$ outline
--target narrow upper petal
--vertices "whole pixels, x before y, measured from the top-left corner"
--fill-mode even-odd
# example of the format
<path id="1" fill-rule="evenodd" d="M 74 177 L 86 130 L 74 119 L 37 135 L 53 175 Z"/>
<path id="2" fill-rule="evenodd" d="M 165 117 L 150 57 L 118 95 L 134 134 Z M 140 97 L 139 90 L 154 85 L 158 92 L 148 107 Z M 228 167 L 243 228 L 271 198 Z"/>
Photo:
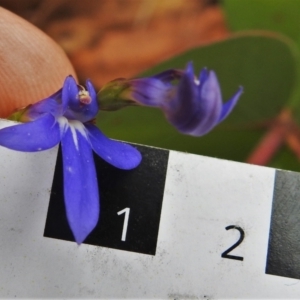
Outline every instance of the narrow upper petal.
<path id="1" fill-rule="evenodd" d="M 203 68 L 200 73 L 199 76 L 199 83 L 201 83 L 201 84 L 205 82 L 207 80 L 209 73 L 207 69 L 208 68 Z"/>
<path id="2" fill-rule="evenodd" d="M 78 244 L 82 243 L 94 228 L 98 222 L 100 209 L 98 185 L 91 146 L 84 135 L 84 126 L 80 129 L 70 126 L 66 130 L 61 143 L 62 147 L 63 161 L 64 192 L 65 204 L 68 222 Z"/>
<path id="3" fill-rule="evenodd" d="M 79 91 L 77 84 L 75 80 L 72 76 L 67 76 L 69 77 L 66 77 L 62 90 L 62 95 L 63 113 L 64 113 L 71 107 L 72 109 L 73 104 L 74 100 L 75 102 L 78 94 L 78 89 Z"/>
<path id="4" fill-rule="evenodd" d="M 130 145 L 126 144 L 122 142 L 112 140 L 108 138 L 95 126 L 91 124 L 85 124 L 87 130 L 89 135 L 89 139 L 92 147 L 95 152 L 102 158 L 107 162 L 116 167 L 122 169 L 130 169 L 134 168 L 140 164 L 142 158 L 140 152 L 136 149 Z"/>
<path id="5" fill-rule="evenodd" d="M 59 126 L 54 117 L 50 114 L 46 114 L 35 121 L 30 122 L 7 127 L 0 130 L 0 145 L 14 150 L 29 152 L 32 152 L 44 150 L 51 148 L 58 144 L 60 141 L 60 133 Z"/>
<path id="6" fill-rule="evenodd" d="M 238 101 L 240 97 L 243 92 L 243 88 L 241 86 L 238 91 L 234 94 L 234 96 L 223 105 L 221 114 L 218 122 L 220 122 L 224 120 L 231 112 L 235 106 Z"/>
<path id="7" fill-rule="evenodd" d="M 91 102 L 90 104 L 85 106 L 84 109 L 84 114 L 86 118 L 87 119 L 82 122 L 85 122 L 94 118 L 97 114 L 99 110 L 99 106 L 97 100 L 97 95 L 95 89 L 92 84 L 90 80 L 87 80 L 86 83 L 86 87 L 89 94 L 91 98 Z"/>

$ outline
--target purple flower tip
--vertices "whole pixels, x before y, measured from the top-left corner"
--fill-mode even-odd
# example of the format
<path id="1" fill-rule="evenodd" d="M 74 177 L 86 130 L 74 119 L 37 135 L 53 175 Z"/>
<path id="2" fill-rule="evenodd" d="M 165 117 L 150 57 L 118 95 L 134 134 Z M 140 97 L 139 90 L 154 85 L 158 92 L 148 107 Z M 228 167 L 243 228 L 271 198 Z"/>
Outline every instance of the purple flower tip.
<path id="1" fill-rule="evenodd" d="M 238 101 L 243 89 L 239 87 L 239 89 L 230 100 L 223 104 L 220 86 L 216 75 L 214 71 L 210 71 L 205 68 L 201 71 L 199 77 L 195 77 L 192 64 L 188 64 L 186 69 L 179 81 L 176 91 L 172 93 L 169 98 L 164 101 L 163 105 L 160 105 L 164 112 L 167 119 L 179 132 L 194 136 L 201 136 L 209 132 L 229 115 Z"/>

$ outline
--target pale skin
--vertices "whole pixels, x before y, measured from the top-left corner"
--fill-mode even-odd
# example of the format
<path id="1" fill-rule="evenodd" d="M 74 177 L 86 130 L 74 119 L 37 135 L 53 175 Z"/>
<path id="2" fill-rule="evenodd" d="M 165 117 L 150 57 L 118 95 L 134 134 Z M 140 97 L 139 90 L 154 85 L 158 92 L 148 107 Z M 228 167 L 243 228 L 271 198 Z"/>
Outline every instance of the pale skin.
<path id="1" fill-rule="evenodd" d="M 0 7 L 0 105 L 0 118 L 5 118 L 17 109 L 38 101 L 51 95 L 62 87 L 65 77 L 71 74 L 76 78 L 75 71 L 69 60 L 61 48 L 50 38 L 36 27 L 14 14 Z"/>

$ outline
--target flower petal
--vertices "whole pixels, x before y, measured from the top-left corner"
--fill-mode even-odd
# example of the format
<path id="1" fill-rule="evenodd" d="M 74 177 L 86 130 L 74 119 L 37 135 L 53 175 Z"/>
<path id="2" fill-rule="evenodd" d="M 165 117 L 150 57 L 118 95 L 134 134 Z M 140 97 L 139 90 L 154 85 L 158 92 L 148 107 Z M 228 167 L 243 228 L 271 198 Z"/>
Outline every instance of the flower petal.
<path id="1" fill-rule="evenodd" d="M 234 96 L 223 105 L 221 114 L 218 122 L 220 122 L 224 120 L 231 112 L 234 107 L 239 99 L 239 98 L 243 92 L 243 88 L 241 86 L 237 92 L 236 92 Z"/>
<path id="2" fill-rule="evenodd" d="M 136 149 L 130 145 L 126 144 L 122 142 L 112 140 L 108 138 L 95 126 L 91 124 L 85 124 L 88 131 L 90 142 L 93 149 L 100 157 L 110 164 L 118 168 L 128 170 L 137 167 L 140 163 L 142 158 L 140 152 Z"/>
<path id="3" fill-rule="evenodd" d="M 56 117 L 61 116 L 63 111 L 62 98 L 62 91 L 61 89 L 49 97 L 29 106 L 26 112 L 26 115 L 29 119 L 34 120 L 38 118 L 42 115 L 46 113 L 49 113 Z"/>
<path id="4" fill-rule="evenodd" d="M 89 79 L 86 82 L 86 87 L 89 94 L 91 98 L 91 102 L 90 104 L 85 106 L 84 109 L 83 114 L 84 112 L 87 121 L 93 119 L 97 114 L 99 110 L 99 106 L 97 100 L 97 95 L 95 89 Z M 85 122 L 84 120 L 83 122 Z"/>
<path id="5" fill-rule="evenodd" d="M 71 76 L 66 77 L 62 90 L 62 96 L 63 112 L 64 114 L 69 108 L 70 105 L 72 108 L 72 102 L 76 101 L 76 98 L 79 90 L 76 82 L 74 78 L 70 75 Z M 77 101 L 78 103 L 78 98 Z"/>
<path id="6" fill-rule="evenodd" d="M 198 118 L 199 122 L 196 128 L 189 133 L 195 136 L 200 136 L 205 134 L 209 132 L 212 128 L 218 124 L 219 117 L 221 113 L 222 105 L 222 99 L 221 92 L 218 80 L 216 75 L 214 71 L 209 71 L 208 73 L 200 75 L 200 82 L 199 91 L 200 93 L 198 101 L 199 101 L 199 109 L 200 107 Z"/>
<path id="7" fill-rule="evenodd" d="M 71 125 L 67 129 L 62 139 L 63 168 L 64 184 L 64 197 L 68 222 L 71 229 L 78 244 L 82 243 L 88 235 L 94 228 L 98 222 L 100 209 L 98 185 L 92 150 L 89 143 L 79 130 L 78 130 Z"/>
<path id="8" fill-rule="evenodd" d="M 200 112 L 199 111 L 199 96 L 198 87 L 195 83 L 194 73 L 192 64 L 188 64 L 188 65 L 179 83 L 178 88 L 175 95 L 165 102 L 162 108 L 164 112 L 166 117 L 172 125 L 176 127 L 180 132 L 189 134 L 198 124 L 199 120 L 198 120 Z M 196 120 L 194 120 L 196 115 Z"/>
<path id="9" fill-rule="evenodd" d="M 130 98 L 142 105 L 156 107 L 160 107 L 166 99 L 169 91 L 172 86 L 171 85 L 153 77 L 148 78 L 141 78 L 130 80 Z"/>
<path id="10" fill-rule="evenodd" d="M 44 150 L 52 148 L 60 142 L 60 133 L 59 126 L 54 117 L 50 114 L 46 114 L 35 121 L 27 122 L 29 123 L 20 124 L 4 128 L 0 130 L 0 145 L 14 150 L 29 152 L 32 152 Z"/>

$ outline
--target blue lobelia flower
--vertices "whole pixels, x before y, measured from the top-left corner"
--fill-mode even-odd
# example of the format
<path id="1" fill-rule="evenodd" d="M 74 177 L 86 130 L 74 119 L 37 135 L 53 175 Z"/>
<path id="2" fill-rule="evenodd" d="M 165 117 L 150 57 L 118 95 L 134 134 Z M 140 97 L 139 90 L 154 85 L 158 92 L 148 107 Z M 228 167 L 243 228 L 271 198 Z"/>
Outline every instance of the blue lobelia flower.
<path id="1" fill-rule="evenodd" d="M 64 198 L 68 222 L 78 244 L 82 243 L 98 222 L 100 209 L 97 177 L 94 164 L 93 151 L 110 164 L 118 168 L 127 170 L 137 167 L 141 160 L 141 154 L 133 147 L 124 143 L 108 139 L 92 122 L 99 110 L 95 91 L 90 81 L 86 82 L 87 90 L 77 84 L 71 75 L 65 79 L 63 88 L 50 97 L 19 111 L 13 114 L 10 119 L 18 120 L 26 123 L 11 126 L 0 130 L 0 145 L 14 150 L 32 152 L 49 149 L 61 142 L 63 161 Z"/>
<path id="2" fill-rule="evenodd" d="M 220 86 L 215 72 L 204 69 L 201 71 L 199 77 L 195 76 L 192 64 L 190 63 L 185 70 L 168 70 L 154 76 L 147 78 L 140 78 L 128 80 L 124 79 L 120 79 L 110 82 L 102 88 L 98 94 L 98 100 L 102 110 L 115 110 L 130 105 L 142 105 L 160 108 L 164 113 L 166 118 L 179 132 L 194 136 L 202 136 L 210 131 L 227 117 L 235 106 L 244 89 L 240 87 L 230 100 L 223 104 Z M 178 80 L 178 84 L 174 84 L 174 80 Z"/>

